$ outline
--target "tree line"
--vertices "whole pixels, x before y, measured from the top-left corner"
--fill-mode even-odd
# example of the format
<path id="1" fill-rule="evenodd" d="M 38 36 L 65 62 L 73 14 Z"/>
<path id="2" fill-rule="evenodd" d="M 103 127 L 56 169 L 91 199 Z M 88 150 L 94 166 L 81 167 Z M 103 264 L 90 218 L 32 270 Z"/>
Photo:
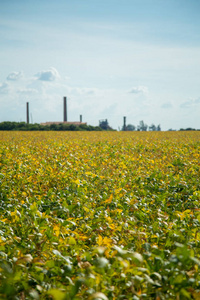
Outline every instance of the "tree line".
<path id="1" fill-rule="evenodd" d="M 79 125 L 71 124 L 66 124 L 62 123 L 58 124 L 43 125 L 36 123 L 32 124 L 28 124 L 25 122 L 14 122 L 6 121 L 0 123 L 0 131 L 54 131 L 96 131 L 115 130 L 108 126 L 103 126 L 106 124 L 102 123 L 101 122 L 99 126 L 95 126 L 83 124 Z M 125 129 L 124 130 L 124 125 L 121 130 L 124 131 L 161 131 L 161 126 L 152 124 L 149 126 L 142 121 L 141 120 L 137 126 L 130 124 L 127 125 Z M 199 131 L 200 129 L 188 128 L 182 128 L 178 130 L 181 131 Z M 175 131 L 177 130 L 170 129 L 167 131 Z"/>
<path id="2" fill-rule="evenodd" d="M 146 124 L 145 124 L 143 120 L 138 123 L 140 124 L 136 126 L 132 124 L 128 124 L 124 129 L 124 125 L 122 128 L 123 131 L 148 131 L 146 130 L 153 131 L 161 131 L 161 127 L 160 124 L 156 126 L 157 125 L 152 124 L 149 126 Z"/>
<path id="3" fill-rule="evenodd" d="M 0 130 L 11 131 L 102 131 L 103 129 L 98 126 L 95 126 L 83 124 L 79 125 L 71 124 L 66 124 L 62 123 L 58 124 L 42 125 L 37 123 L 33 124 L 28 124 L 25 122 L 12 122 L 6 121 L 0 123 Z"/>

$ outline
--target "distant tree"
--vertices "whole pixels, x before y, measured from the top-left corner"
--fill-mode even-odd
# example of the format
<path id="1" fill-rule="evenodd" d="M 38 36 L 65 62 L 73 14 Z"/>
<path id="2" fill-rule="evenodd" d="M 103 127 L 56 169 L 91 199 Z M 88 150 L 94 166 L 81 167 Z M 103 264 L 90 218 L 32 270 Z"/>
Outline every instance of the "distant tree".
<path id="1" fill-rule="evenodd" d="M 14 125 L 13 123 L 15 122 L 10 122 L 4 121 L 6 122 L 2 122 L 0 125 L 0 130 L 13 130 L 15 126 Z"/>
<path id="2" fill-rule="evenodd" d="M 161 131 L 161 127 L 160 124 L 158 125 L 156 130 L 159 131 Z"/>
<path id="3" fill-rule="evenodd" d="M 76 131 L 76 128 L 77 126 L 73 124 L 71 124 L 69 125 L 70 131 Z"/>
<path id="4" fill-rule="evenodd" d="M 192 128 L 188 127 L 190 128 L 187 128 L 184 130 L 189 131 L 195 131 L 197 129 Z"/>
<path id="5" fill-rule="evenodd" d="M 136 126 L 131 124 L 129 124 L 126 126 L 126 130 L 129 131 L 135 131 L 136 130 Z"/>
<path id="6" fill-rule="evenodd" d="M 102 128 L 98 127 L 100 126 L 97 126 L 93 127 L 93 130 L 96 131 L 102 131 Z"/>
<path id="7" fill-rule="evenodd" d="M 157 129 L 157 127 L 153 124 L 152 123 L 150 127 L 149 125 L 149 130 L 152 131 L 156 131 Z"/>
<path id="8" fill-rule="evenodd" d="M 169 129 L 167 130 L 169 131 L 176 131 L 176 130 L 171 128 Z"/>
<path id="9" fill-rule="evenodd" d="M 147 131 L 148 127 L 148 125 L 144 123 L 143 119 L 141 122 L 140 120 L 138 127 L 137 125 L 137 130 L 140 131 Z"/>
<path id="10" fill-rule="evenodd" d="M 57 131 L 59 129 L 59 125 L 57 124 L 50 124 L 50 130 Z"/>
<path id="11" fill-rule="evenodd" d="M 41 130 L 40 127 L 40 125 L 38 124 L 28 124 L 28 130 L 33 131 L 37 131 Z"/>
<path id="12" fill-rule="evenodd" d="M 88 127 L 86 124 L 82 124 L 79 126 L 82 131 L 87 130 L 87 126 Z"/>
<path id="13" fill-rule="evenodd" d="M 16 123 L 16 128 L 19 129 L 25 127 L 26 127 L 27 123 L 23 122 L 19 122 L 21 123 Z"/>
<path id="14" fill-rule="evenodd" d="M 190 127 L 185 129 L 182 128 L 178 131 L 195 131 L 199 129 L 192 128 Z"/>

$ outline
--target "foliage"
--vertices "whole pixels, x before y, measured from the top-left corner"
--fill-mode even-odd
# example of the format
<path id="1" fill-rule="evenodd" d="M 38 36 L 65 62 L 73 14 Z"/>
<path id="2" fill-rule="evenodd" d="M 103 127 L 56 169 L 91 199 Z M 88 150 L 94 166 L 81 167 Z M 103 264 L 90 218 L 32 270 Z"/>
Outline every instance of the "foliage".
<path id="1" fill-rule="evenodd" d="M 187 128 L 185 129 L 181 128 L 180 131 L 191 131 L 200 130 L 200 129 L 191 128 Z"/>
<path id="2" fill-rule="evenodd" d="M 134 130 L 141 131 L 147 131 L 149 128 L 149 131 L 161 131 L 161 127 L 160 125 L 156 126 L 157 125 L 151 124 L 149 127 L 148 125 L 143 122 L 145 121 L 141 121 L 140 120 L 139 125 L 135 126 L 136 125 L 128 124 L 125 128 L 124 130 L 124 125 L 121 130 L 124 131 L 136 131 Z"/>
<path id="3" fill-rule="evenodd" d="M 135 125 L 129 124 L 126 126 L 126 131 L 135 131 L 136 127 Z"/>
<path id="4" fill-rule="evenodd" d="M 103 129 L 98 126 L 93 126 L 84 124 L 84 123 L 80 125 L 70 124 L 66 124 L 62 123 L 58 124 L 54 123 L 49 125 L 43 125 L 35 123 L 36 124 L 28 124 L 24 122 L 9 122 L 8 121 L 0 123 L 0 131 L 3 130 L 8 131 L 12 130 L 13 131 L 103 131 L 101 130 Z"/>
<path id="5" fill-rule="evenodd" d="M 142 299 L 200 299 L 200 175 L 200 132 L 45 132 L 12 132 L 0 131 L 0 138 L 0 271 L 0 299 L 53 299 L 57 300 L 86 299 L 131 299 L 135 300 Z"/>
<path id="6" fill-rule="evenodd" d="M 147 131 L 148 127 L 148 125 L 143 122 L 145 121 L 140 121 L 139 125 L 137 126 L 137 130 L 140 131 Z"/>

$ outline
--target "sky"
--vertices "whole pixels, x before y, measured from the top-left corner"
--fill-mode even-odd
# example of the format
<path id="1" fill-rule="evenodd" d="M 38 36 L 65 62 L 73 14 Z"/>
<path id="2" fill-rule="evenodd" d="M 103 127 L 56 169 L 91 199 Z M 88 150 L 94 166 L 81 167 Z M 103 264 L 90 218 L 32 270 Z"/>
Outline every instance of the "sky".
<path id="1" fill-rule="evenodd" d="M 108 119 L 109 125 L 115 129 L 122 128 L 124 115 L 128 124 L 138 125 L 142 119 L 147 125 L 160 124 L 162 130 L 186 128 L 191 127 L 200 130 L 200 0 L 194 0 L 33 0 L 0 0 L 0 122 L 7 121 L 26 121 L 26 102 L 29 102 L 30 114 L 30 122 L 37 123 L 52 121 L 63 121 L 63 97 L 67 96 L 68 112 L 68 121 L 79 121 L 80 115 L 84 116 L 82 121 L 92 125 L 98 125 L 100 119 Z"/>

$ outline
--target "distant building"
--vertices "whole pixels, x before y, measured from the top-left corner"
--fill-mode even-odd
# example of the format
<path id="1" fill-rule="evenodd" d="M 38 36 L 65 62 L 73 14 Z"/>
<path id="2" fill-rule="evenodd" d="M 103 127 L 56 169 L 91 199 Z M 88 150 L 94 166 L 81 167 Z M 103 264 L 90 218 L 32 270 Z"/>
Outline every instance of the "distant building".
<path id="1" fill-rule="evenodd" d="M 57 125 L 61 124 L 72 125 L 72 124 L 76 126 L 85 125 L 87 125 L 87 123 L 77 122 L 71 122 L 66 121 L 62 122 L 49 122 L 41 123 L 39 124 L 44 126 L 47 125 L 51 125 L 53 124 Z"/>
<path id="2" fill-rule="evenodd" d="M 39 124 L 44 126 L 53 125 L 57 125 L 62 124 L 79 126 L 82 125 L 87 125 L 87 123 L 83 123 L 82 120 L 82 115 L 80 115 L 80 121 L 78 122 L 68 122 L 67 119 L 67 97 L 63 97 L 63 123 L 62 121 L 58 122 L 57 121 L 55 122 L 49 122 L 41 123 Z"/>
<path id="3" fill-rule="evenodd" d="M 103 119 L 105 120 L 99 120 L 99 127 L 103 129 L 104 130 L 112 130 L 112 128 L 110 127 L 107 119 Z"/>

